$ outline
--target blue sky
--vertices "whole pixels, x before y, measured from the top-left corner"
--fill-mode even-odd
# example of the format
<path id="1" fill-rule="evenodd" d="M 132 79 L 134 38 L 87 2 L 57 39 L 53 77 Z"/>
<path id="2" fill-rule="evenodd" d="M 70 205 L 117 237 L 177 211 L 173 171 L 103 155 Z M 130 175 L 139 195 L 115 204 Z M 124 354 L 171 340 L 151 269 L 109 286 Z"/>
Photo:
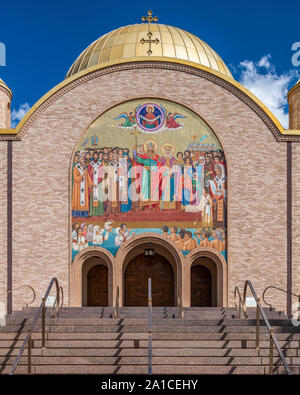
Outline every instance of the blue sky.
<path id="1" fill-rule="evenodd" d="M 162 1 L 158 3 L 146 1 L 116 2 L 64 0 L 47 2 L 29 1 L 14 1 L 1 3 L 0 41 L 6 45 L 6 67 L 0 66 L 0 76 L 13 91 L 13 123 L 17 123 L 26 110 L 51 88 L 64 79 L 66 73 L 77 56 L 94 40 L 117 27 L 140 22 L 140 18 L 150 9 L 159 17 L 159 22 L 180 27 L 200 37 L 216 50 L 230 68 L 235 78 L 251 90 L 264 101 L 283 123 L 287 121 L 285 96 L 287 91 L 300 77 L 300 67 L 293 66 L 291 60 L 293 53 L 291 49 L 293 43 L 300 42 L 299 18 L 300 10 L 300 2 L 295 0 L 277 1 L 255 0 L 245 2 L 232 0 L 222 1 Z"/>

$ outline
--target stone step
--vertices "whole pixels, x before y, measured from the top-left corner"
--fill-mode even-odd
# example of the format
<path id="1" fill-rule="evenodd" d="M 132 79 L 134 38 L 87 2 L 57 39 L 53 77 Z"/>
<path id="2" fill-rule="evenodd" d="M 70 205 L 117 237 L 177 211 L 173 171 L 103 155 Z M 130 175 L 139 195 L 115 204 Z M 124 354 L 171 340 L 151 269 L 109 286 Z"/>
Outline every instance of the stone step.
<path id="1" fill-rule="evenodd" d="M 187 311 L 208 312 L 236 312 L 238 308 L 234 307 L 183 307 L 183 309 Z M 76 311 L 74 312 L 82 311 L 86 311 L 90 312 L 102 310 L 109 311 L 114 311 L 116 307 L 109 306 L 111 307 L 87 307 L 89 306 L 81 307 L 70 307 L 64 306 L 59 308 L 60 311 Z M 119 311 L 147 311 L 149 307 L 134 306 L 136 307 L 126 306 L 119 306 Z M 167 311 L 176 310 L 180 307 L 177 306 L 169 307 L 159 307 L 153 306 L 151 311 L 160 311 L 158 312 L 169 310 Z M 40 308 L 36 306 L 34 307 L 28 306 L 20 310 L 14 310 L 17 311 L 27 311 L 36 312 Z M 272 308 L 271 310 L 265 306 L 265 312 L 272 312 L 283 313 Z M 247 313 L 256 311 L 256 307 L 247 307 Z"/>
<path id="2" fill-rule="evenodd" d="M 138 332 L 122 332 L 111 333 L 113 332 L 46 332 L 46 339 L 53 340 L 58 339 L 93 340 L 105 340 L 103 339 L 114 340 L 147 339 L 148 335 L 147 332 L 140 333 Z M 236 333 L 203 333 L 199 332 L 169 333 L 160 332 L 151 334 L 153 339 L 170 340 L 256 340 L 256 332 Z M 25 339 L 27 332 L 25 331 L 18 334 L 11 332 L 0 333 L 0 340 L 11 340 L 9 341 Z M 296 341 L 300 341 L 300 333 L 293 334 L 287 333 L 276 333 L 277 339 L 284 341 L 292 340 Z M 42 336 L 41 332 L 32 332 L 32 338 L 41 340 Z M 260 340 L 269 340 L 269 334 L 265 332 L 260 334 Z"/>
<path id="3" fill-rule="evenodd" d="M 239 326 L 256 326 L 256 320 L 252 319 L 231 319 L 225 318 L 220 320 L 218 319 L 177 319 L 179 318 L 171 319 L 157 319 L 153 318 L 152 321 L 153 326 L 164 326 L 166 325 L 179 327 L 194 326 L 214 326 L 219 325 L 226 326 L 230 325 Z M 61 318 L 47 318 L 45 320 L 47 325 L 56 325 L 54 326 L 63 325 L 100 325 L 112 326 L 115 325 L 148 325 L 148 320 L 141 318 L 127 318 L 123 319 L 111 318 Z M 8 316 L 6 319 L 6 326 L 13 325 L 30 325 L 32 321 L 31 317 L 25 318 Z M 269 321 L 271 326 L 285 326 L 292 327 L 291 321 L 287 319 L 270 319 Z M 265 326 L 263 320 L 260 320 L 261 327 Z M 41 324 L 41 318 L 37 320 L 37 324 Z"/>
<path id="4" fill-rule="evenodd" d="M 107 317 L 114 316 L 115 310 L 113 307 L 107 307 L 103 308 L 99 307 L 65 307 L 59 309 L 59 315 L 64 317 L 67 316 L 86 316 Z M 183 308 L 186 317 L 205 317 L 203 316 L 221 318 L 225 316 L 225 315 L 229 317 L 233 316 L 237 317 L 237 312 L 236 308 L 195 308 Z M 147 317 L 148 313 L 147 307 L 119 307 L 119 313 L 120 317 Z M 179 312 L 179 307 L 169 307 L 165 308 L 153 307 L 152 312 L 153 316 L 157 316 L 160 318 L 178 316 Z M 26 314 L 32 317 L 36 312 L 38 308 L 27 307 L 21 311 L 17 311 L 12 314 L 22 316 L 22 314 Z M 267 316 L 276 318 L 285 317 L 283 313 L 272 310 L 266 309 L 265 310 Z M 255 308 L 247 308 L 247 314 L 251 317 L 256 318 L 256 312 Z M 47 314 L 50 315 L 55 310 L 47 308 Z"/>
<path id="5" fill-rule="evenodd" d="M 113 357 L 107 356 L 102 357 L 96 356 L 32 356 L 32 364 L 35 365 L 115 365 L 146 365 L 148 362 L 148 357 L 141 356 L 117 356 Z M 214 356 L 210 357 L 180 356 L 173 357 L 169 356 L 153 356 L 152 361 L 153 365 L 195 365 L 199 366 L 220 365 L 233 366 L 242 365 L 246 366 L 257 365 L 269 365 L 269 357 L 228 357 Z M 293 365 L 300 365 L 300 357 L 287 357 L 287 363 Z M 27 365 L 27 357 L 21 357 L 20 364 Z M 281 361 L 277 358 L 274 359 L 274 364 L 281 364 Z M 8 365 L 12 365 L 14 361 L 10 359 L 7 363 Z"/>
<path id="6" fill-rule="evenodd" d="M 57 366 L 53 365 L 32 365 L 32 374 L 110 374 L 108 375 L 117 374 L 131 375 L 142 374 L 146 375 L 148 371 L 148 365 L 127 365 L 123 366 L 117 365 L 114 366 L 110 365 L 61 365 Z M 161 375 L 166 374 L 179 375 L 177 374 L 218 375 L 229 375 L 233 374 L 250 375 L 261 375 L 268 374 L 268 366 L 232 366 L 214 365 L 210 366 L 180 365 L 157 365 L 153 366 L 152 373 Z M 19 365 L 15 374 L 27 374 L 27 365 Z M 279 366 L 275 369 L 274 374 L 286 374 L 284 367 Z M 2 373 L 8 374 L 12 366 L 8 365 L 3 369 Z M 299 374 L 300 370 L 299 367 L 292 367 L 295 374 Z"/>
<path id="7" fill-rule="evenodd" d="M 198 348 L 255 348 L 257 342 L 250 340 L 245 341 L 243 340 L 190 340 L 159 340 L 153 339 L 152 344 L 153 348 L 187 348 L 191 347 Z M 102 348 L 102 347 L 109 348 L 141 348 L 139 347 L 148 348 L 148 340 L 74 340 L 70 339 L 66 340 L 56 340 L 47 340 L 47 347 L 60 348 L 72 347 L 77 348 L 87 347 Z M 22 340 L 13 341 L 13 345 L 10 340 L 0 340 L 0 348 L 20 348 L 22 344 Z M 281 348 L 300 348 L 300 341 L 278 341 Z M 269 341 L 264 340 L 260 342 L 260 348 L 269 348 Z M 41 340 L 34 340 L 34 347 L 42 347 Z"/>
<path id="8" fill-rule="evenodd" d="M 96 306 L 94 307 L 87 306 L 79 307 L 72 307 L 65 306 L 58 308 L 62 311 L 90 311 L 88 312 L 103 310 L 108 310 L 112 311 L 116 308 L 111 306 L 107 307 Z M 184 307 L 184 309 L 192 311 L 207 311 L 212 312 L 225 311 L 234 311 L 238 310 L 234 307 Z M 119 306 L 119 310 L 130 311 L 147 311 L 149 306 Z M 161 307 L 153 306 L 151 310 L 156 311 L 175 310 L 179 308 L 177 306 L 165 307 Z M 17 311 L 31 311 L 36 312 L 39 307 L 35 306 L 34 307 L 30 306 L 22 307 L 22 310 L 14 310 Z M 248 306 L 247 311 L 255 311 L 255 308 L 249 307 Z M 276 311 L 273 308 L 272 311 Z"/>
<path id="9" fill-rule="evenodd" d="M 191 321 L 214 321 L 219 322 L 223 320 L 229 321 L 250 321 L 248 320 L 256 321 L 256 315 L 250 315 L 247 320 L 243 319 L 245 318 L 240 319 L 236 316 L 232 317 L 232 315 L 200 314 L 202 315 L 189 313 L 185 314 L 184 319 L 182 320 L 178 313 L 171 315 L 160 316 L 156 315 L 152 315 L 152 319 L 158 321 L 169 321 L 174 320 Z M 110 315 L 108 314 L 104 315 L 78 314 L 71 314 L 68 313 L 64 314 L 59 314 L 57 319 L 64 320 L 79 319 L 92 321 L 91 320 L 95 319 L 115 319 L 114 314 Z M 25 319 L 33 321 L 33 316 L 29 314 L 14 314 L 6 317 L 7 324 L 11 324 L 15 319 L 17 323 Z M 144 320 L 148 318 L 145 315 L 144 317 L 136 315 L 128 314 L 120 314 L 117 319 L 122 319 L 126 320 L 131 319 Z M 273 314 L 268 317 L 269 321 L 276 320 L 285 324 L 285 322 L 292 322 L 286 317 L 276 315 L 278 314 Z M 46 315 L 47 319 L 53 318 L 49 311 Z"/>
<path id="10" fill-rule="evenodd" d="M 79 333 L 83 332 L 98 333 L 144 333 L 148 331 L 148 326 L 144 325 L 119 325 L 115 326 L 111 325 L 53 325 L 52 326 L 46 325 L 46 332 L 53 333 L 66 332 L 75 332 Z M 157 326 L 153 325 L 152 329 L 154 333 L 231 333 L 255 333 L 256 329 L 255 326 L 240 326 L 236 325 L 220 326 L 208 326 L 204 325 L 200 326 L 195 325 L 191 326 L 181 326 L 159 325 Z M 30 327 L 30 325 L 19 326 L 11 325 L 12 326 L 0 327 L 0 333 L 8 333 L 27 332 Z M 275 334 L 280 333 L 288 333 L 292 334 L 296 333 L 300 333 L 300 327 L 295 328 L 287 326 L 273 326 Z M 259 329 L 261 333 L 268 333 L 266 326 Z M 35 332 L 41 332 L 42 328 L 41 326 L 35 326 Z"/>
<path id="11" fill-rule="evenodd" d="M 269 349 L 261 349 L 257 350 L 253 348 L 200 348 L 159 348 L 153 347 L 153 356 L 169 356 L 178 357 L 189 356 L 202 357 L 206 356 L 227 357 L 269 357 Z M 99 348 L 95 347 L 85 348 L 41 348 L 33 347 L 31 353 L 35 356 L 99 356 L 122 357 L 128 356 L 135 357 L 142 356 L 146 357 L 148 354 L 148 348 L 131 348 L 119 347 L 115 349 L 113 348 Z M 20 348 L 10 349 L 12 348 L 0 348 L 0 365 L 7 357 L 12 358 L 16 358 Z M 288 357 L 300 357 L 300 350 L 296 348 L 284 350 L 284 355 Z M 274 351 L 274 357 L 279 357 L 276 348 Z M 27 347 L 24 351 L 23 356 L 27 356 L 28 352 Z"/>

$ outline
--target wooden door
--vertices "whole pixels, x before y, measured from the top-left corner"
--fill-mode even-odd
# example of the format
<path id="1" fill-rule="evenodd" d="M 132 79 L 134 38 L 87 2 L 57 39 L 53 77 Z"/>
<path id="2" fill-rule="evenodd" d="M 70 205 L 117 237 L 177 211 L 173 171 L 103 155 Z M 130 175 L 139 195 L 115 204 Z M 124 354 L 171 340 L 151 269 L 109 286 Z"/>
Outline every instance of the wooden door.
<path id="1" fill-rule="evenodd" d="M 128 265 L 125 272 L 125 306 L 148 306 L 148 278 L 152 278 L 152 306 L 174 306 L 174 273 L 171 264 L 163 257 L 159 255 L 150 258 L 143 255 L 140 255 L 133 259 Z"/>
<path id="2" fill-rule="evenodd" d="M 100 307 L 108 306 L 108 270 L 106 266 L 102 265 L 96 265 L 91 268 L 88 273 L 87 278 L 87 306 L 102 306 Z"/>
<path id="3" fill-rule="evenodd" d="M 201 265 L 196 265 L 191 267 L 191 307 L 211 307 L 211 274 L 209 270 L 205 267 Z"/>

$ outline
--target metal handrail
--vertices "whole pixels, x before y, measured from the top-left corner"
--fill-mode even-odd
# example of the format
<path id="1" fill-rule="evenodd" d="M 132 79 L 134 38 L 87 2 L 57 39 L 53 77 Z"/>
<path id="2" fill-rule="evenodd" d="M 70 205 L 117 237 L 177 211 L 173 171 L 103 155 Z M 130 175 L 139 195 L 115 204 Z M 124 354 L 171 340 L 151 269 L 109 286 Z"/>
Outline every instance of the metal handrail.
<path id="1" fill-rule="evenodd" d="M 41 315 L 42 319 L 42 346 L 44 349 L 46 345 L 45 342 L 45 324 L 46 306 L 46 302 L 54 283 L 56 286 L 56 298 L 54 303 L 52 307 L 57 306 L 56 316 L 58 311 L 60 299 L 60 289 L 59 284 L 57 278 L 52 278 L 50 282 L 47 290 L 44 296 L 37 312 L 35 315 L 27 335 L 24 340 L 12 368 L 9 373 L 9 375 L 13 375 L 18 365 L 27 345 L 28 348 L 28 374 L 31 374 L 31 358 L 32 338 L 32 334 L 38 320 Z"/>
<path id="2" fill-rule="evenodd" d="M 276 286 L 268 286 L 264 291 L 262 297 L 263 300 L 265 304 L 269 306 L 270 310 L 272 307 L 272 305 L 271 304 L 266 302 L 265 298 L 265 294 L 267 290 L 272 288 L 280 291 L 293 296 L 298 298 L 298 311 L 300 315 L 300 294 L 298 295 L 292 292 L 290 292 L 284 289 L 280 288 Z"/>
<path id="3" fill-rule="evenodd" d="M 184 318 L 184 312 L 183 308 L 182 297 L 181 291 L 178 287 L 178 300 L 179 312 L 179 316 L 180 318 Z"/>
<path id="4" fill-rule="evenodd" d="M 119 316 L 119 286 L 117 286 L 116 295 L 115 313 L 115 318 L 118 318 Z"/>
<path id="5" fill-rule="evenodd" d="M 64 301 L 64 295 L 62 286 L 60 286 L 61 300 L 60 308 L 61 307 L 63 307 Z"/>
<path id="6" fill-rule="evenodd" d="M 243 306 L 243 300 L 240 293 L 239 288 L 236 286 L 234 290 L 234 298 L 235 306 L 238 311 L 238 317 L 241 318 L 241 309 Z M 238 294 L 239 300 L 239 307 L 237 307 L 236 300 L 236 294 Z M 243 310 L 246 320 L 248 317 L 249 316 L 245 315 L 244 308 Z"/>
<path id="7" fill-rule="evenodd" d="M 279 344 L 277 338 L 274 333 L 274 329 L 271 326 L 269 321 L 263 308 L 252 284 L 250 280 L 245 281 L 242 304 L 244 316 L 247 317 L 247 311 L 246 300 L 247 292 L 248 288 L 249 288 L 256 302 L 256 348 L 259 349 L 260 345 L 260 316 L 262 316 L 270 336 L 270 343 L 269 364 L 269 375 L 273 374 L 273 345 L 275 345 L 279 356 L 283 364 L 288 375 L 292 375 L 291 370 L 281 349 Z M 235 289 L 235 297 L 237 292 Z M 239 295 L 240 297 L 240 293 L 238 290 Z"/>
<path id="8" fill-rule="evenodd" d="M 148 375 L 152 375 L 152 282 L 151 278 L 148 278 Z"/>
<path id="9" fill-rule="evenodd" d="M 35 301 L 36 295 L 34 288 L 29 285 L 22 285 L 22 286 L 15 288 L 11 290 L 5 291 L 5 292 L 0 294 L 0 297 L 16 291 L 22 288 L 29 288 L 33 293 L 33 298 L 30 302 L 26 304 L 26 307 L 33 303 Z"/>

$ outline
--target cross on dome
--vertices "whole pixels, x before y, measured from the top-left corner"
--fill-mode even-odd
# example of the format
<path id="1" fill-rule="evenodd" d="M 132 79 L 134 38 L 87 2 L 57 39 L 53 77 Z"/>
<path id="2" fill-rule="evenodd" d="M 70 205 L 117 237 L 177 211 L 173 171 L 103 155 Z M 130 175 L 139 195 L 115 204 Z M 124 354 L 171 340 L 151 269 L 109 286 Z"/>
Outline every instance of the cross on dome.
<path id="1" fill-rule="evenodd" d="M 147 43 L 149 44 L 149 48 L 147 52 L 147 53 L 149 57 L 152 53 L 151 46 L 152 43 L 158 44 L 159 43 L 159 39 L 157 37 L 154 41 L 152 38 L 153 33 L 151 31 L 151 22 L 156 22 L 158 21 L 158 17 L 157 16 L 153 17 L 152 14 L 153 14 L 151 10 L 148 11 L 148 16 L 146 17 L 144 16 L 141 18 L 143 22 L 148 22 L 148 34 L 147 32 L 148 39 L 141 38 L 140 43 L 143 44 Z"/>

